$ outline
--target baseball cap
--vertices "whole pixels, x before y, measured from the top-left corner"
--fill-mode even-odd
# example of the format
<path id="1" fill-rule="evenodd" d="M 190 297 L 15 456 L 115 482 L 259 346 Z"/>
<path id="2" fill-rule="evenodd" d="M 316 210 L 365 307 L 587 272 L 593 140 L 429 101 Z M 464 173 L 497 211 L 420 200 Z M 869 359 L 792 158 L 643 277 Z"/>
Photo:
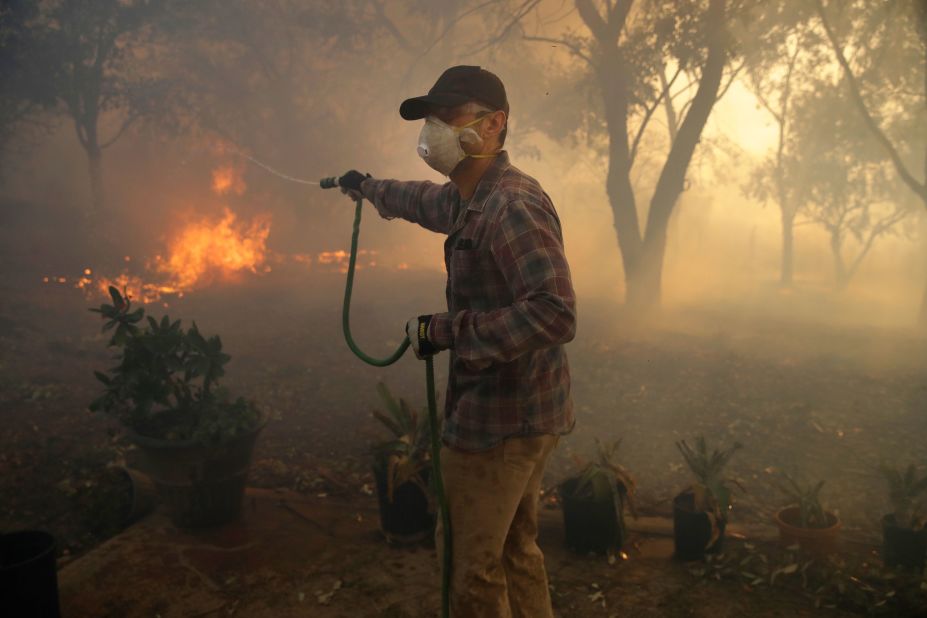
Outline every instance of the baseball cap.
<path id="1" fill-rule="evenodd" d="M 400 105 L 400 116 L 406 120 L 415 120 L 423 118 L 428 114 L 429 106 L 454 107 L 472 101 L 478 101 L 494 109 L 509 112 L 509 107 L 503 82 L 494 74 L 478 66 L 458 65 L 445 70 L 426 95 L 407 99 Z"/>

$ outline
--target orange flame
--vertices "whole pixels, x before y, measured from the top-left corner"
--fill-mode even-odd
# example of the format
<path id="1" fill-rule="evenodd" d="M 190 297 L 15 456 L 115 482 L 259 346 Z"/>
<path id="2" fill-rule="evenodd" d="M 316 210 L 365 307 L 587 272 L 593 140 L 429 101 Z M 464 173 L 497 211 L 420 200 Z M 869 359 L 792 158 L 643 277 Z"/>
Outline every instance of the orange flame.
<path id="1" fill-rule="evenodd" d="M 242 195 L 247 188 L 242 176 L 244 170 L 242 166 L 225 165 L 217 168 L 212 171 L 212 189 L 215 194 L 222 195 L 232 193 L 236 195 Z"/>
<path id="2" fill-rule="evenodd" d="M 234 213 L 226 209 L 223 218 L 217 222 L 203 220 L 189 225 L 170 243 L 168 257 L 156 256 L 155 270 L 168 276 L 173 287 L 184 290 L 217 277 L 228 278 L 241 271 L 268 272 L 270 267 L 265 265 L 266 253 L 266 241 L 270 231 L 270 215 L 257 216 L 249 224 L 239 223 Z"/>
<path id="3" fill-rule="evenodd" d="M 318 254 L 317 261 L 319 265 L 335 267 L 340 272 L 347 273 L 350 255 L 346 250 L 338 250 L 336 251 L 324 251 Z M 361 249 L 357 255 L 356 269 L 360 270 L 366 267 L 375 267 L 377 264 L 375 257 L 378 253 L 377 251 Z M 365 256 L 367 261 L 363 263 Z"/>
<path id="4" fill-rule="evenodd" d="M 267 254 L 266 241 L 270 231 L 270 215 L 259 215 L 249 223 L 239 222 L 235 214 L 227 209 L 220 220 L 202 219 L 189 224 L 170 242 L 166 256 L 157 255 L 147 267 L 161 275 L 160 281 L 149 281 L 137 275 L 124 272 L 115 278 L 101 277 L 96 280 L 96 288 L 105 293 L 110 285 L 125 291 L 133 300 L 146 304 L 160 301 L 163 295 L 169 294 L 183 297 L 184 292 L 220 279 L 231 279 L 243 271 L 268 273 L 271 269 L 266 263 Z M 88 287 L 92 280 L 86 275 L 76 287 Z M 130 256 L 125 256 L 125 262 L 131 262 Z"/>

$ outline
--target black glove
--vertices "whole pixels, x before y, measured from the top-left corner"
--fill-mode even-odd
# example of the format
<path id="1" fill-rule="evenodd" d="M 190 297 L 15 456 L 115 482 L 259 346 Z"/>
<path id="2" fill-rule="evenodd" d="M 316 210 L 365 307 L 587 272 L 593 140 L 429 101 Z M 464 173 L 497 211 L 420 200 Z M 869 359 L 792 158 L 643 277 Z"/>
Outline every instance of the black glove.
<path id="1" fill-rule="evenodd" d="M 416 357 L 420 360 L 433 355 L 439 351 L 437 347 L 427 339 L 427 334 L 432 315 L 421 315 L 408 321 L 406 327 L 406 333 L 414 353 Z"/>
<path id="2" fill-rule="evenodd" d="M 360 192 L 362 181 L 371 177 L 370 174 L 363 174 L 356 170 L 350 170 L 338 179 L 339 186 L 349 191 Z"/>

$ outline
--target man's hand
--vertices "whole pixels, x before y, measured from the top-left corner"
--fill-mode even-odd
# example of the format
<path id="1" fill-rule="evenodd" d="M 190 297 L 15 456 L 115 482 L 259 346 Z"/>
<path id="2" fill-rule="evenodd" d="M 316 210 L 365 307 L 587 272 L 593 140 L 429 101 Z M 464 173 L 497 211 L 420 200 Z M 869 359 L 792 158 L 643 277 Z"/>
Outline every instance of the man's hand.
<path id="1" fill-rule="evenodd" d="M 350 170 L 343 175 L 338 179 L 338 183 L 341 188 L 342 193 L 349 195 L 354 200 L 362 199 L 364 197 L 361 191 L 361 183 L 367 178 L 371 178 L 370 174 L 364 174 L 356 170 Z"/>
<path id="2" fill-rule="evenodd" d="M 431 315 L 423 315 L 409 320 L 406 325 L 406 333 L 416 357 L 421 360 L 434 355 L 439 351 L 437 347 L 429 341 L 427 336 Z"/>

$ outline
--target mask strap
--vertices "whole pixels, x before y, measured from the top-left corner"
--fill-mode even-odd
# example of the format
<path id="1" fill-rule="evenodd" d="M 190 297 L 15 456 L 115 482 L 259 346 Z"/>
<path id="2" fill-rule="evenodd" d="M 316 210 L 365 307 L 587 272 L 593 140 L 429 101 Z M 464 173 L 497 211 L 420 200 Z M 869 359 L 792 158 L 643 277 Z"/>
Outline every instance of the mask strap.
<path id="1" fill-rule="evenodd" d="M 501 153 L 501 149 L 495 153 L 481 154 L 469 154 L 465 155 L 469 158 L 482 159 L 493 158 L 497 156 Z M 461 129 L 468 128 L 480 122 L 487 117 L 488 113 L 479 117 L 468 123 L 456 128 Z"/>

